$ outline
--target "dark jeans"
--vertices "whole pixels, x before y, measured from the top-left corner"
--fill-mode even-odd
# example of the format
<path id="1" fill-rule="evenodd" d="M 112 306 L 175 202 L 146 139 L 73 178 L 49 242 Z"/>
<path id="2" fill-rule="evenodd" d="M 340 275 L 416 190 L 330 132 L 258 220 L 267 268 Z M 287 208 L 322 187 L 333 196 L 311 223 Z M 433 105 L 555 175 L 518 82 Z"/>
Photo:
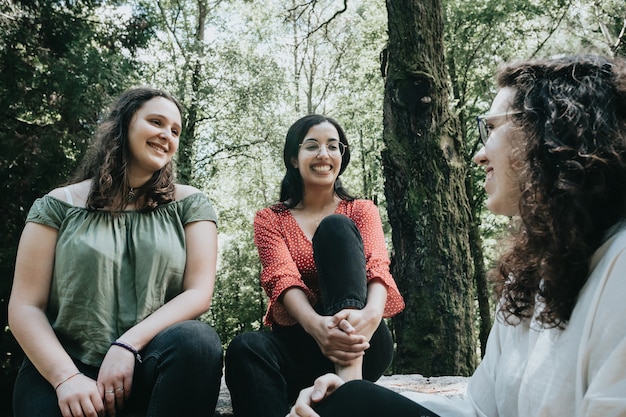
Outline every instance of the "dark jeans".
<path id="1" fill-rule="evenodd" d="M 141 412 L 150 417 L 194 416 L 201 417 L 211 417 L 215 409 L 220 387 L 222 372 L 222 349 L 219 337 L 212 327 L 199 321 L 191 320 L 176 324 L 160 332 L 141 352 L 143 363 L 136 362 L 131 397 L 125 406 L 125 411 Z M 27 358 L 19 370 L 14 391 L 14 417 L 57 417 L 61 416 L 55 391 L 49 382 L 43 378 Z M 75 361 L 80 371 L 93 379 L 97 378 L 98 368 Z"/>
<path id="2" fill-rule="evenodd" d="M 284 327 L 275 325 L 271 331 L 248 332 L 238 335 L 229 345 L 226 355 L 226 382 L 230 391 L 233 409 L 236 417 L 284 417 L 300 390 L 311 385 L 318 376 L 335 370 L 333 362 L 323 355 L 314 339 L 299 325 Z M 367 288 L 365 258 L 361 236 L 355 225 L 348 217 L 341 215 L 330 215 L 322 221 L 313 238 L 313 247 L 321 295 L 321 304 L 314 307 L 323 315 L 332 315 L 346 307 L 363 308 L 367 301 Z M 377 380 L 390 365 L 393 353 L 393 339 L 383 320 L 370 341 L 370 347 L 365 353 L 363 365 L 363 378 L 373 381 Z"/>
<path id="3" fill-rule="evenodd" d="M 322 417 L 344 417 L 348 416 L 371 417 L 391 416 L 396 417 L 438 417 L 438 415 L 399 394 L 370 382 L 361 380 L 362 381 L 351 381 L 344 384 L 334 393 L 315 407 L 315 411 Z"/>

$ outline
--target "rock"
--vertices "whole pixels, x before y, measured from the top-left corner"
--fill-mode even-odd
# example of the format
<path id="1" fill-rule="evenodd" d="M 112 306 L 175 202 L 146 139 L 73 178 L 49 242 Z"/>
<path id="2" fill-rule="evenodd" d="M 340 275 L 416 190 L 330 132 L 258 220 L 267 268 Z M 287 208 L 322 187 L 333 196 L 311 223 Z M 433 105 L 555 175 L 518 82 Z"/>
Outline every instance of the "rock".
<path id="1" fill-rule="evenodd" d="M 464 393 L 469 379 L 468 377 L 453 376 L 431 377 L 424 377 L 418 374 L 412 374 L 408 375 L 401 375 L 383 376 L 376 383 L 396 392 L 410 391 L 448 396 L 458 395 Z"/>

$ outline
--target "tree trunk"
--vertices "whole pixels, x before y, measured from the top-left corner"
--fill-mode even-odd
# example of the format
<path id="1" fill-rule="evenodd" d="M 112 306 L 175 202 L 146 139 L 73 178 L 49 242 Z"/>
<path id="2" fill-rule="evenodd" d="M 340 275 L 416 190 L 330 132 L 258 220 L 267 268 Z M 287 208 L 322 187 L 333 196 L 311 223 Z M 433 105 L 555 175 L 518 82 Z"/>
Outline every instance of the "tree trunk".
<path id="1" fill-rule="evenodd" d="M 195 144 L 197 137 L 197 131 L 198 115 L 200 112 L 198 98 L 201 93 L 201 81 L 204 69 L 203 64 L 204 54 L 205 28 L 208 12 L 207 0 L 199 0 L 196 2 L 197 8 L 197 13 L 196 17 L 197 21 L 194 34 L 192 50 L 188 52 L 188 60 L 191 73 L 191 100 L 187 107 L 185 125 L 185 130 L 181 136 L 179 146 L 177 158 L 177 180 L 184 184 L 194 184 L 194 178 L 193 177 L 195 157 Z"/>
<path id="2" fill-rule="evenodd" d="M 476 347 L 474 331 L 474 309 L 473 268 L 470 246 L 470 210 L 465 187 L 466 166 L 463 160 L 463 145 L 460 139 L 458 118 L 449 110 L 448 76 L 444 58 L 442 12 L 440 0 L 387 0 L 389 39 L 387 54 L 384 108 L 384 140 L 386 147 L 382 154 L 385 177 L 385 190 L 394 248 L 392 272 L 406 301 L 406 310 L 393 319 L 397 343 L 394 373 L 419 373 L 426 376 L 445 375 L 470 375 L 476 363 Z"/>

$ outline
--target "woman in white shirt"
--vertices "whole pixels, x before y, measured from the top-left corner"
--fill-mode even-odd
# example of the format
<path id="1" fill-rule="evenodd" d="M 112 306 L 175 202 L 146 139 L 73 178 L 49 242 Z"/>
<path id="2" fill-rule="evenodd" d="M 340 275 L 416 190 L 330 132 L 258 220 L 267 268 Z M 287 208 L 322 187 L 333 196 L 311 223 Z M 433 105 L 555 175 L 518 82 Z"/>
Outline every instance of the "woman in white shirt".
<path id="1" fill-rule="evenodd" d="M 302 391 L 290 415 L 331 417 L 350 414 L 364 417 L 377 415 L 412 416 L 626 416 L 626 304 L 622 300 L 626 286 L 626 98 L 626 63 L 622 60 L 591 56 L 574 56 L 554 59 L 508 64 L 497 75 L 498 92 L 488 114 L 477 118 L 483 146 L 473 159 L 486 170 L 487 208 L 494 213 L 514 217 L 517 226 L 491 275 L 495 282 L 499 303 L 484 359 L 470 380 L 466 395 L 451 399 L 431 395 L 413 393 L 402 396 L 363 381 L 345 383 L 334 375 L 319 377 L 314 386 Z"/>

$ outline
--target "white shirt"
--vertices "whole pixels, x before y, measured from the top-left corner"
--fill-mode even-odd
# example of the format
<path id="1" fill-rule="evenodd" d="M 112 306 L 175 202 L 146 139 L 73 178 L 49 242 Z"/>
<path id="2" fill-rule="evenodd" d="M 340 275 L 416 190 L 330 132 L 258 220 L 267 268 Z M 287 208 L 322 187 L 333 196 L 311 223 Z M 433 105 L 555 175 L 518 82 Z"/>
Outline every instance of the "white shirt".
<path id="1" fill-rule="evenodd" d="M 593 255 L 590 267 L 592 272 L 581 291 L 569 322 L 564 330 L 543 328 L 535 321 L 527 320 L 515 326 L 507 325 L 500 319 L 496 320 L 489 337 L 485 357 L 471 378 L 465 396 L 452 398 L 416 393 L 402 393 L 443 417 L 475 416 L 530 417 L 626 417 L 626 225 L 622 222 L 612 229 L 613 233 Z"/>

